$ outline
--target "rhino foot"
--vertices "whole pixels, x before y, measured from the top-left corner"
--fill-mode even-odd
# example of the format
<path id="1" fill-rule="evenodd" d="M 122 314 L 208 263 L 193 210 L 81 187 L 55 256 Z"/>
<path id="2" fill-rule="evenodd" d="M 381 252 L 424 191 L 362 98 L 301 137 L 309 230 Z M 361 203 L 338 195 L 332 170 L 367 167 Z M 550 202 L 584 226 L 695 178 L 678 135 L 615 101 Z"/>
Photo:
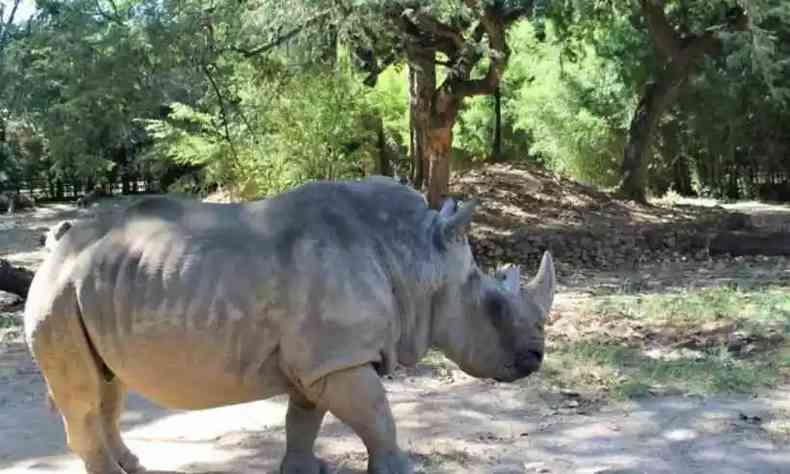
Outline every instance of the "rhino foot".
<path id="1" fill-rule="evenodd" d="M 329 474 L 329 470 L 326 464 L 321 460 L 311 454 L 299 455 L 290 453 L 286 453 L 280 468 L 280 474 Z"/>
<path id="2" fill-rule="evenodd" d="M 87 462 L 85 464 L 85 470 L 87 474 L 129 474 L 121 466 L 116 463 L 109 464 L 104 462 L 95 463 Z"/>
<path id="3" fill-rule="evenodd" d="M 123 469 L 126 473 L 131 474 L 145 472 L 144 467 L 140 463 L 138 458 L 134 454 L 127 450 L 125 454 L 119 458 L 119 464 Z"/>
<path id="4" fill-rule="evenodd" d="M 410 462 L 404 454 L 400 453 L 388 453 L 390 454 L 374 455 L 370 457 L 368 465 L 368 474 L 413 474 L 413 470 Z"/>

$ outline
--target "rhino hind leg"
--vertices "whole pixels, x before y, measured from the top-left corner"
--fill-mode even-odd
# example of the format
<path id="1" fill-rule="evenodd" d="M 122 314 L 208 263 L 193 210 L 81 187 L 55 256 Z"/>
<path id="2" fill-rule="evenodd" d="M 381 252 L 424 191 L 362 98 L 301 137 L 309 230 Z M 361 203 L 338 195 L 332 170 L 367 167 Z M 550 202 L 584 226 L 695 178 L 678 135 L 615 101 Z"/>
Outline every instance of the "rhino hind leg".
<path id="1" fill-rule="evenodd" d="M 324 407 L 352 429 L 362 440 L 368 452 L 368 474 L 413 474 L 408 457 L 398 447 L 394 420 L 383 385 L 374 368 L 369 365 L 339 371 L 327 376 L 319 400 L 319 407 Z"/>
<path id="2" fill-rule="evenodd" d="M 131 452 L 122 439 L 119 426 L 119 421 L 125 405 L 127 390 L 125 385 L 115 376 L 111 381 L 102 383 L 101 392 L 101 418 L 103 430 L 106 436 L 108 447 L 117 461 L 127 473 L 134 473 L 143 470 L 138 458 Z"/>
<path id="3" fill-rule="evenodd" d="M 314 455 L 314 445 L 324 417 L 326 410 L 316 406 L 297 393 L 291 393 L 286 418 L 286 452 L 280 468 L 280 474 L 328 474 L 328 469 L 325 463 Z"/>
<path id="4" fill-rule="evenodd" d="M 47 314 L 36 327 L 30 341 L 30 347 L 45 379 L 50 396 L 63 419 L 68 447 L 83 461 L 87 474 L 127 474 L 113 451 L 107 431 L 107 426 L 103 405 L 114 400 L 107 389 L 113 385 L 112 375 L 95 353 L 88 339 L 78 311 L 73 290 L 65 289 L 57 298 Z"/>
<path id="5" fill-rule="evenodd" d="M 36 358 L 40 364 L 55 405 L 62 416 L 66 432 L 68 446 L 84 463 L 87 474 L 126 474 L 111 448 L 105 428 L 104 417 L 102 413 L 102 384 L 107 383 L 102 380 L 99 372 L 88 366 L 73 351 L 65 351 L 55 354 L 46 354 L 36 353 Z"/>

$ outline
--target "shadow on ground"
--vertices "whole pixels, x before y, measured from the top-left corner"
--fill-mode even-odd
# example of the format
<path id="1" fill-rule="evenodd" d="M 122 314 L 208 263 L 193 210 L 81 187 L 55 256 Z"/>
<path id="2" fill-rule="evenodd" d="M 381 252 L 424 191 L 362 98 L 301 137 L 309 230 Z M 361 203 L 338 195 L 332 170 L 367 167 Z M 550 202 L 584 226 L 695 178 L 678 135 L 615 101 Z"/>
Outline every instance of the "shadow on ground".
<path id="1" fill-rule="evenodd" d="M 778 473 L 790 470 L 790 454 L 779 440 L 772 439 L 761 426 L 781 413 L 790 412 L 790 388 L 757 397 L 708 398 L 682 397 L 651 398 L 586 410 L 567 409 L 557 394 L 534 389 L 529 381 L 509 385 L 476 380 L 457 373 L 452 381 L 438 379 L 427 370 L 403 372 L 386 384 L 398 424 L 401 445 L 408 451 L 419 473 L 479 473 L 545 472 L 558 473 L 610 472 L 689 473 Z M 133 395 L 122 423 L 126 440 L 152 473 L 275 473 L 285 448 L 283 423 L 285 410 L 284 399 L 192 412 L 175 412 L 157 407 Z M 66 451 L 60 418 L 48 412 L 43 400 L 27 398 L 26 393 L 44 390 L 39 375 L 22 371 L 8 384 L 4 384 L 0 397 L 3 401 L 0 438 L 11 441 L 0 446 L 0 473 L 29 472 L 81 473 L 79 462 Z M 364 474 L 366 457 L 363 445 L 345 425 L 329 415 L 318 443 L 318 452 L 328 460 L 333 473 Z"/>

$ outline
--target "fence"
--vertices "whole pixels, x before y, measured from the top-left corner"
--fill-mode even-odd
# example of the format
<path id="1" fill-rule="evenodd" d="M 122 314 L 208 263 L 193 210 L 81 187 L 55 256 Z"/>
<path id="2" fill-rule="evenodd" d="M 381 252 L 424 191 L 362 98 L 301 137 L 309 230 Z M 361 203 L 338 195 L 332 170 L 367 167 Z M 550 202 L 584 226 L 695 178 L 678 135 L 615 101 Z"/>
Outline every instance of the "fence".
<path id="1" fill-rule="evenodd" d="M 25 181 L 0 183 L 0 193 L 10 193 L 21 194 L 36 200 L 75 200 L 95 188 L 84 182 L 74 182 L 50 181 L 39 179 Z M 159 180 L 142 180 L 122 180 L 109 184 L 98 186 L 105 194 L 111 195 L 159 192 Z"/>

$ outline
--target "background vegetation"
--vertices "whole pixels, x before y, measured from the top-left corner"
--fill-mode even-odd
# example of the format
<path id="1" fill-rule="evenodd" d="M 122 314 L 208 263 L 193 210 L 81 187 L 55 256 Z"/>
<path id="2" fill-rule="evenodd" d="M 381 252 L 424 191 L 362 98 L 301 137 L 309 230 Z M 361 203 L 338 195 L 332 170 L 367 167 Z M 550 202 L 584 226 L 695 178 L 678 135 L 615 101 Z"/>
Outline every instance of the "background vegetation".
<path id="1" fill-rule="evenodd" d="M 488 160 L 534 160 L 559 173 L 596 185 L 614 187 L 635 200 L 673 190 L 680 194 L 733 198 L 790 199 L 790 108 L 790 5 L 780 0 L 704 1 L 611 0 L 499 1 L 365 1 L 37 0 L 32 17 L 17 16 L 20 0 L 3 0 L 0 21 L 0 187 L 13 191 L 34 189 L 48 198 L 64 197 L 64 186 L 75 185 L 78 193 L 115 184 L 130 193 L 141 184 L 173 191 L 205 192 L 222 186 L 247 199 L 270 195 L 308 180 L 348 178 L 375 173 L 407 175 L 432 198 L 446 191 L 445 164 L 457 170 Z"/>

